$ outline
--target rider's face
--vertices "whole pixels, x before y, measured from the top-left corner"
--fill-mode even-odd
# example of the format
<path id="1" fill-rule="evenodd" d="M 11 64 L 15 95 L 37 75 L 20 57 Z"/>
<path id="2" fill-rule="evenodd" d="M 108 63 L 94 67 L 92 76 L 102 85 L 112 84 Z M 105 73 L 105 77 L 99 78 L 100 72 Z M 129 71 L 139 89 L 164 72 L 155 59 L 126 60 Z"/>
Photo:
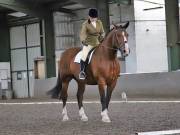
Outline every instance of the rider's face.
<path id="1" fill-rule="evenodd" d="M 89 16 L 90 21 L 92 22 L 96 22 L 97 20 L 97 18 L 93 18 Z"/>

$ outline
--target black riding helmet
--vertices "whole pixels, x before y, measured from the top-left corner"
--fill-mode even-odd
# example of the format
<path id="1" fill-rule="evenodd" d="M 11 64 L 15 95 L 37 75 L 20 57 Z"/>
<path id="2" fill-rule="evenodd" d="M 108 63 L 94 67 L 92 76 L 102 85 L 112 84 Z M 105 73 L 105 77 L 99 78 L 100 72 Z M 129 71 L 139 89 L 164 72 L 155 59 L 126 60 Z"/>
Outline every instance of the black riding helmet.
<path id="1" fill-rule="evenodd" d="M 97 9 L 93 8 L 92 8 L 90 9 L 89 10 L 89 16 L 93 18 L 97 18 L 98 17 L 98 13 Z"/>

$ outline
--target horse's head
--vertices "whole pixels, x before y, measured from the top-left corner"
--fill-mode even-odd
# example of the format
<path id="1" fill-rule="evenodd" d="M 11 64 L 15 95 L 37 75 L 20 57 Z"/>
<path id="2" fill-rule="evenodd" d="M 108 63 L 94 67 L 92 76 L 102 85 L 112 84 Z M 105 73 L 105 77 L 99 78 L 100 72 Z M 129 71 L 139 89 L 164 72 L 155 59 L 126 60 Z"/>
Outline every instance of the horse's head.
<path id="1" fill-rule="evenodd" d="M 129 25 L 129 22 L 126 23 L 126 24 L 118 26 L 114 24 L 112 25 L 114 26 L 112 31 L 113 33 L 113 37 L 112 42 L 113 48 L 115 48 L 119 50 L 120 50 L 121 53 L 123 57 L 125 57 L 129 55 L 130 51 L 129 47 L 128 46 L 128 34 L 126 30 Z"/>

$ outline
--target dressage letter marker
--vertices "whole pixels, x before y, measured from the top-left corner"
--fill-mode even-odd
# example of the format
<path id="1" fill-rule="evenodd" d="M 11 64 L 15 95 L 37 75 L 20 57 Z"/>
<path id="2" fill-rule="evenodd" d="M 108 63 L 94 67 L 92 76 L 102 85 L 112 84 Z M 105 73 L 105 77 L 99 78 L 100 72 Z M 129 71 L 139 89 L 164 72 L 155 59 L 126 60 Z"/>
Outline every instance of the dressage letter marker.
<path id="1" fill-rule="evenodd" d="M 177 130 L 170 130 L 162 131 L 158 131 L 146 132 L 136 133 L 136 135 L 173 135 L 177 134 L 175 135 L 180 134 L 180 129 Z"/>

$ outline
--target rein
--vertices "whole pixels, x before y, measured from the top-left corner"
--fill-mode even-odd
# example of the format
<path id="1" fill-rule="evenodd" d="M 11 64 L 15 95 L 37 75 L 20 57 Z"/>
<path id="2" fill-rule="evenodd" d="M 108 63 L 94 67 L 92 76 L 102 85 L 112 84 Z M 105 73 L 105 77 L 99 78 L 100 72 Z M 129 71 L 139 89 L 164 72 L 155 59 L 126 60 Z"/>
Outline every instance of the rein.
<path id="1" fill-rule="evenodd" d="M 112 48 L 114 47 L 109 47 L 102 45 L 101 46 L 109 49 L 116 50 L 116 51 L 120 49 Z"/>

